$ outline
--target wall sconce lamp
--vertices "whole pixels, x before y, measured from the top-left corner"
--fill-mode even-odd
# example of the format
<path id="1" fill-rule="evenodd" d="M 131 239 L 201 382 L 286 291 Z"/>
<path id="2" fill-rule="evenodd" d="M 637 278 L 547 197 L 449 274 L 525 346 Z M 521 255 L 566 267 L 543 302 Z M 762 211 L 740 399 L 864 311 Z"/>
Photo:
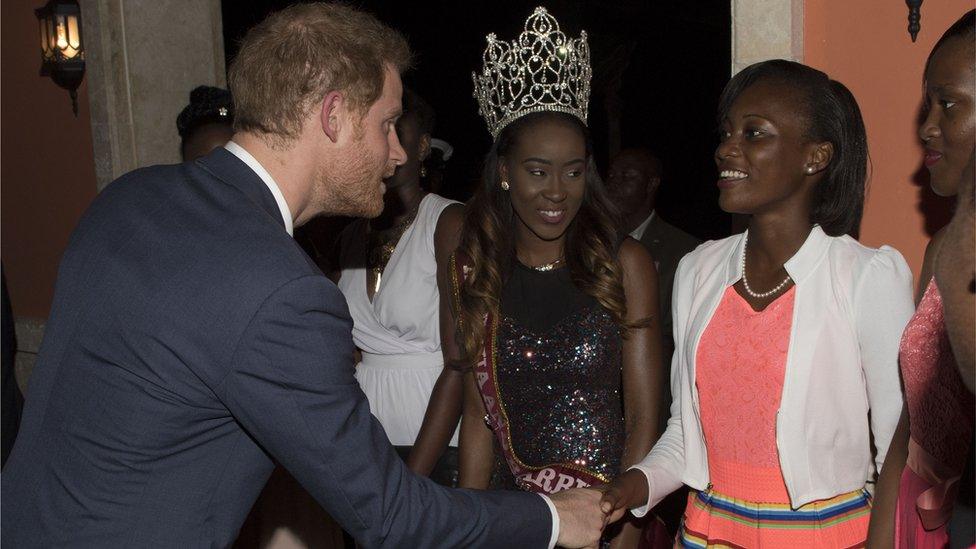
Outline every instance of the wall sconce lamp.
<path id="1" fill-rule="evenodd" d="M 71 98 L 73 112 L 77 116 L 78 112 L 77 95 L 76 91 L 84 76 L 85 64 L 85 56 L 81 30 L 81 16 L 79 4 L 76 0 L 50 0 L 44 7 L 34 10 L 39 22 L 42 63 L 40 76 L 50 76 L 57 85 L 67 90 Z"/>

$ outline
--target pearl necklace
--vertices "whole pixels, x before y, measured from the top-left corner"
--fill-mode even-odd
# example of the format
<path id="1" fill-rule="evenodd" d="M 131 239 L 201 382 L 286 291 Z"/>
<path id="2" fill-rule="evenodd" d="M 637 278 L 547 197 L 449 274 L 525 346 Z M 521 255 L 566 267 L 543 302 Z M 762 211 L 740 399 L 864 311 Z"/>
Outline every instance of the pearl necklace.
<path id="1" fill-rule="evenodd" d="M 771 290 L 764 292 L 758 293 L 752 290 L 747 280 L 746 273 L 746 254 L 748 242 L 748 233 L 744 234 L 743 251 L 741 259 L 742 282 L 747 294 L 752 297 L 758 299 L 763 299 L 774 295 L 780 291 L 792 280 L 788 274 L 784 280 Z"/>

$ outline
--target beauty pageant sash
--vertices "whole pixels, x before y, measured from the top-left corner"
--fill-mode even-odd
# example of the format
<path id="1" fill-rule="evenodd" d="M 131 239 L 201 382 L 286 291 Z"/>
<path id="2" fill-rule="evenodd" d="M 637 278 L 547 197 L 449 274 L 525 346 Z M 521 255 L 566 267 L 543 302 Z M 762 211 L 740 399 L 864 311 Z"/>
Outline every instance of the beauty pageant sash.
<path id="1" fill-rule="evenodd" d="M 594 486 L 607 483 L 608 479 L 581 466 L 569 463 L 557 463 L 540 466 L 531 466 L 521 461 L 515 452 L 511 438 L 510 424 L 505 409 L 497 377 L 497 335 L 498 319 L 488 313 L 485 318 L 485 336 L 481 354 L 473 370 L 486 412 L 485 421 L 494 433 L 500 449 L 519 487 L 524 490 L 538 493 L 551 494 L 571 488 Z M 455 304 L 459 304 L 461 283 L 470 271 L 467 259 L 455 252 L 451 258 L 452 282 Z"/>

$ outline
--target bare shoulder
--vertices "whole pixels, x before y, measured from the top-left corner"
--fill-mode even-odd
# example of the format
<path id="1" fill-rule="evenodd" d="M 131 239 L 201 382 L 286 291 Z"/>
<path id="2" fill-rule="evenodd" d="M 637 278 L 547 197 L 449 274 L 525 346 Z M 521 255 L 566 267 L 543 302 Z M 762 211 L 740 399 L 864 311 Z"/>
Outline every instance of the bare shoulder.
<path id="1" fill-rule="evenodd" d="M 936 258 L 945 238 L 946 231 L 946 227 L 941 227 L 932 237 L 926 247 L 925 254 L 925 262 L 928 264 Z"/>
<path id="2" fill-rule="evenodd" d="M 918 294 L 915 301 L 919 301 L 933 275 L 934 267 L 945 237 L 946 227 L 943 227 L 933 235 L 926 247 L 919 279 L 918 290 Z"/>
<path id="3" fill-rule="evenodd" d="M 936 260 L 942 247 L 945 237 L 946 227 L 943 227 L 934 234 L 928 243 L 925 250 L 922 269 L 922 272 L 931 275 Z"/>
<path id="4" fill-rule="evenodd" d="M 463 222 L 465 208 L 463 204 L 459 203 L 447 205 L 441 213 L 438 219 L 435 233 L 449 233 L 460 232 Z"/>
<path id="5" fill-rule="evenodd" d="M 625 285 L 627 279 L 647 280 L 649 273 L 656 278 L 656 271 L 652 255 L 647 248 L 634 239 L 628 236 L 622 242 L 618 251 L 618 260 L 621 266 L 625 276 Z"/>
<path id="6" fill-rule="evenodd" d="M 450 254 L 458 245 L 463 224 L 464 212 L 464 205 L 459 203 L 454 203 L 444 208 L 439 217 L 436 226 L 434 238 L 435 248 L 438 254 L 445 253 Z"/>

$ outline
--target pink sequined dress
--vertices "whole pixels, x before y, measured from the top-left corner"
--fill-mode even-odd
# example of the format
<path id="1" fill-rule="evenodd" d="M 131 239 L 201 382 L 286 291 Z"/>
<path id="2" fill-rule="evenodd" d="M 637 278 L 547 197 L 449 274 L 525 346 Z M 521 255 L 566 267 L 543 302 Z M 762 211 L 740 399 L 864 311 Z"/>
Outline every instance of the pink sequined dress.
<path id="1" fill-rule="evenodd" d="M 900 367 L 904 383 L 910 424 L 910 437 L 907 464 L 902 475 L 897 505 L 895 539 L 897 548 L 942 548 L 948 546 L 947 522 L 951 514 L 960 475 L 965 466 L 973 433 L 973 395 L 965 388 L 956 367 L 945 328 L 942 301 L 934 279 L 932 279 L 902 337 L 899 356 Z"/>

